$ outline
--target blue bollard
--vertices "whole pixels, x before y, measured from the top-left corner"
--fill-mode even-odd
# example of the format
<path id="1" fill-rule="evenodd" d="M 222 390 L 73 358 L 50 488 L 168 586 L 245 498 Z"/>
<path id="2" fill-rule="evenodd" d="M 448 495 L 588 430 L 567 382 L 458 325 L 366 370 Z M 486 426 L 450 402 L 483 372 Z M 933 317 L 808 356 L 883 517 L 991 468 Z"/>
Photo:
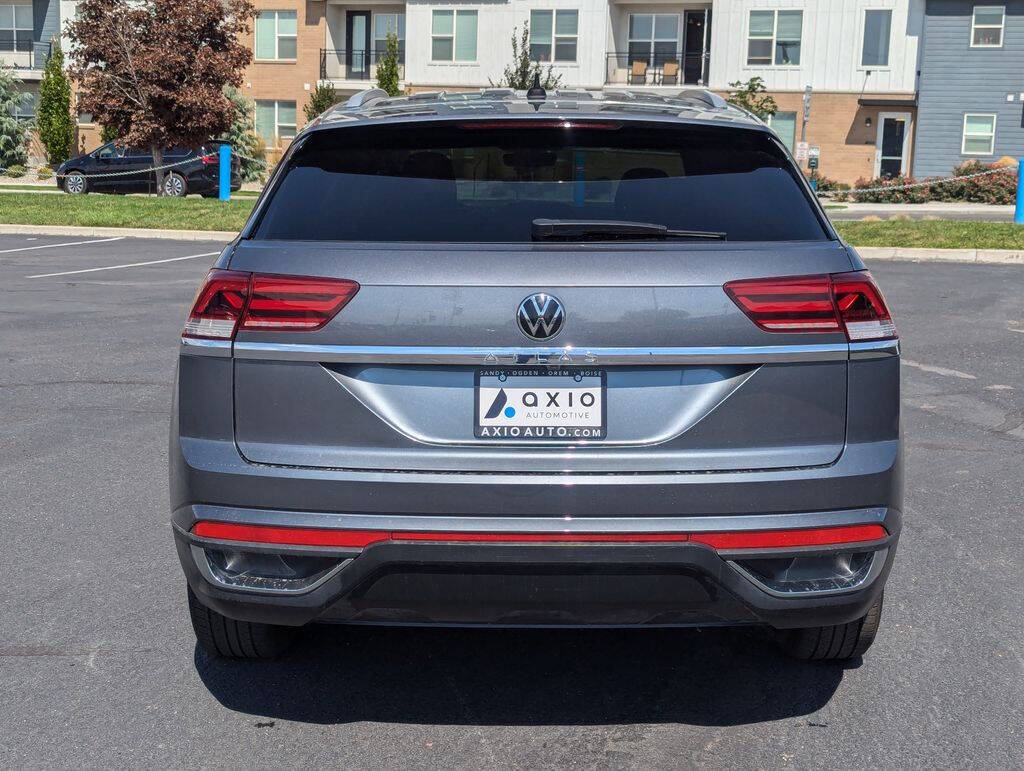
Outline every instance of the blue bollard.
<path id="1" fill-rule="evenodd" d="M 226 201 L 230 199 L 231 177 L 231 146 L 225 143 L 220 145 L 219 154 L 219 200 Z"/>
<path id="2" fill-rule="evenodd" d="M 1014 217 L 1015 224 L 1024 224 L 1024 158 L 1018 158 L 1018 176 Z"/>

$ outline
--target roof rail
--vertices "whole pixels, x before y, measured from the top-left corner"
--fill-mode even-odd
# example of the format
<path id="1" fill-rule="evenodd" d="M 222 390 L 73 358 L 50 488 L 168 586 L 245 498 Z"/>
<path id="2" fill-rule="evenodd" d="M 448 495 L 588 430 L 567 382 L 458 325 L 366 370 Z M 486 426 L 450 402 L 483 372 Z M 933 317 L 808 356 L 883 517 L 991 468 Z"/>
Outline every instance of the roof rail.
<path id="1" fill-rule="evenodd" d="M 706 90 L 700 89 L 685 89 L 678 94 L 679 98 L 694 99 L 702 102 L 715 109 L 726 109 L 730 106 L 728 102 L 718 95 Z"/>
<path id="2" fill-rule="evenodd" d="M 383 98 L 389 98 L 388 93 L 382 89 L 376 88 L 373 88 L 360 91 L 353 95 L 344 103 L 346 108 L 360 108 L 368 105 L 371 101 Z"/>

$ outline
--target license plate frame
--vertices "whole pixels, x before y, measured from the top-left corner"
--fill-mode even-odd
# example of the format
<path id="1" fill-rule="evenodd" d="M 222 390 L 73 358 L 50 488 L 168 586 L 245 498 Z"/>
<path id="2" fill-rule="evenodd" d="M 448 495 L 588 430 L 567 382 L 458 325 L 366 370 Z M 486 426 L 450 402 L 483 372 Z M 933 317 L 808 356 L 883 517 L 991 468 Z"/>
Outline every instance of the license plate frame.
<path id="1" fill-rule="evenodd" d="M 570 444 L 604 441 L 607 437 L 607 370 L 591 367 L 497 367 L 476 368 L 474 375 L 474 403 L 473 426 L 474 438 L 494 441 L 531 442 Z M 515 401 L 521 390 L 544 389 L 538 395 L 537 411 L 543 412 L 550 409 L 543 404 L 550 399 L 552 390 L 558 393 L 557 402 L 560 410 L 571 409 L 564 398 L 570 392 L 579 397 L 596 390 L 600 395 L 600 403 L 587 408 L 575 403 L 573 409 L 588 413 L 585 419 L 556 419 L 544 425 L 525 424 L 519 421 L 494 423 L 482 424 L 481 399 L 482 380 L 484 388 L 516 389 L 510 401 Z M 497 397 L 488 393 L 491 409 Z M 599 424 L 595 425 L 595 410 L 600 413 Z M 504 405 L 498 415 L 504 416 Z M 519 409 L 527 409 L 520 402 Z"/>

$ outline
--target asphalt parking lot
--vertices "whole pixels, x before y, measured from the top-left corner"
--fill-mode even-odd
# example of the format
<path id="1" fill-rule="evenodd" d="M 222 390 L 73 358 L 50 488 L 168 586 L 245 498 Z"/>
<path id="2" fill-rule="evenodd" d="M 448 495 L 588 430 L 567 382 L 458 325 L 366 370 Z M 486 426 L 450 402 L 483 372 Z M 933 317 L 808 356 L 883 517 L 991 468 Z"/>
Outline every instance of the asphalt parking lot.
<path id="1" fill-rule="evenodd" d="M 807 664 L 786 660 L 751 634 L 722 631 L 505 631 L 325 628 L 310 634 L 281 660 L 270 664 L 222 663 L 196 651 L 167 520 L 166 463 L 167 424 L 178 333 L 194 289 L 218 250 L 217 244 L 146 240 L 0 236 L 0 514 L 4 544 L 0 586 L 0 766 L 310 766 L 609 767 L 1024 766 L 1024 268 L 1009 266 L 881 262 L 874 265 L 904 339 L 904 420 L 907 466 L 906 521 L 877 642 L 859 665 Z"/>

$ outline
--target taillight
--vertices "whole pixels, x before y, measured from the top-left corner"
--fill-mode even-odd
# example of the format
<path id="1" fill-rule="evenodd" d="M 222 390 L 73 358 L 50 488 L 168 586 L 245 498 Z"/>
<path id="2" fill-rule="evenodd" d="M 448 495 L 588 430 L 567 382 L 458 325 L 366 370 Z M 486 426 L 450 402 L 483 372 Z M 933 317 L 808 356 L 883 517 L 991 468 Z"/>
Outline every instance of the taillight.
<path id="1" fill-rule="evenodd" d="M 218 156 L 213 154 L 205 154 L 200 156 L 199 155 L 199 160 L 205 165 L 212 165 L 218 162 L 219 160 Z"/>
<path id="2" fill-rule="evenodd" d="M 358 282 L 343 279 L 294 277 L 251 273 L 212 269 L 197 295 L 183 331 L 183 338 L 233 339 L 238 330 L 310 331 L 322 328 L 346 305 L 359 290 Z"/>
<path id="3" fill-rule="evenodd" d="M 209 272 L 204 283 L 197 293 L 181 336 L 192 338 L 227 339 L 233 338 L 248 296 L 251 274 L 243 272 L 214 269 Z"/>
<path id="4" fill-rule="evenodd" d="M 722 287 L 730 297 L 758 327 L 768 332 L 815 333 L 844 332 L 849 341 L 879 340 L 896 337 L 896 330 L 881 294 L 868 270 L 838 274 L 730 281 Z"/>

